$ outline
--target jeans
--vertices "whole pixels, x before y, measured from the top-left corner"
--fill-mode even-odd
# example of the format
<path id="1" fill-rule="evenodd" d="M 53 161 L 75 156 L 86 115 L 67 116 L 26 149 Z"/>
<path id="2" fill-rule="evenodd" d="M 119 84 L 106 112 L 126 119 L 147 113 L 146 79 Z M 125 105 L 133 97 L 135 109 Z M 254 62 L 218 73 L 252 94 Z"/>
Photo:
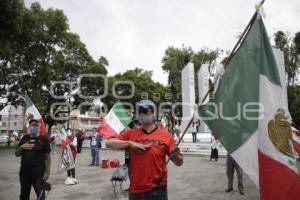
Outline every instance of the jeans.
<path id="1" fill-rule="evenodd" d="M 55 143 L 50 143 L 51 148 L 51 152 L 54 153 L 56 153 L 56 148 Z"/>
<path id="2" fill-rule="evenodd" d="M 193 143 L 196 143 L 197 141 L 197 133 L 196 132 L 192 132 L 192 139 Z"/>
<path id="3" fill-rule="evenodd" d="M 92 162 L 91 164 L 95 165 L 99 165 L 99 147 L 93 146 L 91 146 L 91 150 Z"/>
<path id="4" fill-rule="evenodd" d="M 145 192 L 141 193 L 130 193 L 129 196 L 129 200 L 168 200 L 168 196 L 167 187 L 158 187 L 160 188 L 156 188 L 150 191 Z"/>

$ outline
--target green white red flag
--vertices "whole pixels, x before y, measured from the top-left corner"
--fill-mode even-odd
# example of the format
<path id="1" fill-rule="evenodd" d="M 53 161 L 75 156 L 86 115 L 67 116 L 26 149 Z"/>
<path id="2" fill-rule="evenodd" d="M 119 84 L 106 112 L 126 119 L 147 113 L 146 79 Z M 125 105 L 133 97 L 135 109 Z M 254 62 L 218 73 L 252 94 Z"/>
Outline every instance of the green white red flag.
<path id="1" fill-rule="evenodd" d="M 160 128 L 165 129 L 166 129 L 168 124 L 168 120 L 166 116 L 164 114 L 161 119 L 160 126 Z"/>
<path id="2" fill-rule="evenodd" d="M 114 104 L 114 105 L 109 112 L 99 124 L 99 126 L 96 131 L 104 138 L 109 138 L 117 135 L 123 131 L 128 125 L 132 120 L 130 116 L 129 117 L 128 112 L 124 107 L 123 105 L 120 101 Z"/>
<path id="3" fill-rule="evenodd" d="M 42 135 L 45 135 L 46 133 L 46 127 L 42 117 L 41 116 L 38 110 L 31 100 L 29 96 L 27 94 L 25 97 L 25 106 L 26 104 L 25 116 L 28 121 L 32 119 L 38 120 L 40 125 L 39 133 Z"/>
<path id="4" fill-rule="evenodd" d="M 220 140 L 226 149 L 260 189 L 260 200 L 285 200 L 300 199 L 299 156 L 293 143 L 293 136 L 284 86 L 281 81 L 279 72 L 264 24 L 260 16 L 256 17 L 248 31 L 239 48 L 226 66 L 224 75 L 220 79 L 214 98 L 210 100 L 208 104 L 200 107 L 199 114 L 213 132 Z"/>

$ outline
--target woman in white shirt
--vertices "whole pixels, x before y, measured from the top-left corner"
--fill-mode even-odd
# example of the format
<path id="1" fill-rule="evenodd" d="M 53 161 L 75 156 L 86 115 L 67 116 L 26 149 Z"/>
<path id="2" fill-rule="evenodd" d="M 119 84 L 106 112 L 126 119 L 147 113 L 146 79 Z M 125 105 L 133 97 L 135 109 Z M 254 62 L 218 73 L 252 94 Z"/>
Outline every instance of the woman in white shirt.
<path id="1" fill-rule="evenodd" d="M 213 134 L 211 136 L 211 150 L 210 161 L 213 159 L 215 159 L 216 162 L 218 159 L 218 150 L 219 140 L 215 138 Z"/>

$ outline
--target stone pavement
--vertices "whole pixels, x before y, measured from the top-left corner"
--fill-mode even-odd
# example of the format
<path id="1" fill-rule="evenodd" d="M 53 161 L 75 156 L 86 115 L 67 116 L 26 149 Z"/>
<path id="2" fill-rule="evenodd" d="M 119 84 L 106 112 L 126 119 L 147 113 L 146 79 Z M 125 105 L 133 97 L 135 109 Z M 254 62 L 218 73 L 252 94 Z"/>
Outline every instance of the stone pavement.
<path id="1" fill-rule="evenodd" d="M 237 192 L 237 184 L 235 180 L 235 191 L 230 193 L 225 193 L 227 180 L 225 170 L 225 158 L 220 158 L 218 162 L 209 162 L 208 157 L 190 156 L 185 156 L 183 166 L 177 167 L 172 163 L 169 164 L 169 184 L 168 186 L 169 200 L 259 200 L 259 191 L 246 175 L 244 177 L 245 191 L 246 195 L 242 196 Z M 115 198 L 110 180 L 113 169 L 104 169 L 97 167 L 91 167 L 87 165 L 90 163 L 90 153 L 89 149 L 84 148 L 82 154 L 78 154 L 76 162 L 76 178 L 80 181 L 78 185 L 68 186 L 64 185 L 64 180 L 66 176 L 66 171 L 61 174 L 57 174 L 57 155 L 52 153 L 52 162 L 50 182 L 53 186 L 48 196 L 47 200 L 76 200 L 80 199 L 89 200 L 100 200 L 129 199 L 124 195 L 120 194 Z M 15 157 L 13 149 L 8 150 L 0 149 L 0 200 L 17 200 L 19 197 L 19 185 L 18 172 L 20 164 L 20 159 Z M 101 150 L 101 158 L 107 158 L 112 159 L 116 158 L 123 162 L 124 154 L 122 151 Z M 36 199 L 32 188 L 31 199 Z M 128 181 L 124 184 L 124 188 L 127 188 L 129 184 Z"/>

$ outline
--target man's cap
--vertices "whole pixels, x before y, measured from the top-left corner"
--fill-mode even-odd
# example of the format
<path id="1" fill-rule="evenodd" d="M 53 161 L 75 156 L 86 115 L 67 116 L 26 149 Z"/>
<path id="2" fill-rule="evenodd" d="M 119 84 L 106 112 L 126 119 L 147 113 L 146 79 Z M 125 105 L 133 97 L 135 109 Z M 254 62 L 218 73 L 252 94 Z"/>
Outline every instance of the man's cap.
<path id="1" fill-rule="evenodd" d="M 155 105 L 151 100 L 145 99 L 146 100 L 142 100 L 138 102 L 138 106 L 141 107 L 148 109 L 150 108 L 154 109 L 155 107 Z"/>
<path id="2" fill-rule="evenodd" d="M 35 119 L 33 119 L 29 120 L 29 122 L 30 126 L 31 124 L 34 125 L 39 125 L 39 121 Z"/>

